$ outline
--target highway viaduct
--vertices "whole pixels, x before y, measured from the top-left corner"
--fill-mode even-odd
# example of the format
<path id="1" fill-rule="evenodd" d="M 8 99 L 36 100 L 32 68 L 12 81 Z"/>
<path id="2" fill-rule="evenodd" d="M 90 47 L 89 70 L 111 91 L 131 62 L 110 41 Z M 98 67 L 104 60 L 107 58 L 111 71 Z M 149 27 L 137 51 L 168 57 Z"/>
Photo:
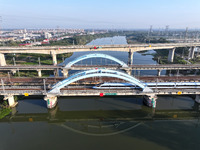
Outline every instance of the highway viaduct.
<path id="1" fill-rule="evenodd" d="M 193 59 L 194 55 L 194 52 L 196 47 L 200 47 L 200 43 L 166 43 L 162 44 L 158 43 L 160 44 L 153 44 L 149 45 L 147 44 L 121 45 L 100 45 L 97 47 L 91 46 L 85 45 L 87 46 L 58 46 L 32 47 L 0 47 L 0 66 L 5 66 L 6 62 L 4 54 L 15 53 L 25 53 L 44 54 L 48 54 L 52 56 L 54 66 L 55 65 L 57 65 L 57 54 L 69 53 L 74 52 L 93 51 L 118 51 L 127 52 L 129 53 L 128 64 L 132 64 L 133 60 L 133 56 L 134 52 L 141 51 L 154 50 L 158 50 L 160 49 L 165 50 L 169 50 L 168 60 L 169 62 L 173 62 L 175 49 L 179 47 L 190 47 L 190 52 L 188 57 Z"/>

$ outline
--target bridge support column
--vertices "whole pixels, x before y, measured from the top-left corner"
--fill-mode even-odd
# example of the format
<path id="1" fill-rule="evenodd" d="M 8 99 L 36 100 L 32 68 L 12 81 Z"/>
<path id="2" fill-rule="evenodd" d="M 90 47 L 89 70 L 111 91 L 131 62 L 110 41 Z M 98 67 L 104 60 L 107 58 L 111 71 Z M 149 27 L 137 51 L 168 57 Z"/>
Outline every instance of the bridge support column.
<path id="1" fill-rule="evenodd" d="M 53 60 L 53 65 L 56 66 L 57 64 L 57 56 L 55 51 L 51 51 L 51 53 Z"/>
<path id="2" fill-rule="evenodd" d="M 127 74 L 131 76 L 132 74 L 132 70 L 131 69 L 129 70 L 125 70 Z"/>
<path id="3" fill-rule="evenodd" d="M 1 53 L 0 54 L 0 66 L 6 66 L 6 64 L 5 55 Z"/>
<path id="4" fill-rule="evenodd" d="M 44 100 L 47 101 L 47 108 L 51 109 L 55 107 L 57 104 L 57 97 L 56 96 L 52 96 L 48 95 L 44 97 Z"/>
<path id="5" fill-rule="evenodd" d="M 55 106 L 54 109 L 50 109 L 49 112 L 49 116 L 50 120 L 54 120 L 58 111 L 58 106 Z"/>
<path id="6" fill-rule="evenodd" d="M 161 75 L 161 71 L 163 70 L 157 70 L 158 72 L 157 71 L 157 76 L 160 76 Z"/>
<path id="7" fill-rule="evenodd" d="M 146 95 L 142 98 L 144 98 L 144 103 L 148 106 L 154 108 L 156 108 L 156 104 L 157 96 L 154 94 L 148 94 L 150 95 Z"/>
<path id="8" fill-rule="evenodd" d="M 192 47 L 189 49 L 188 60 L 190 59 L 193 59 L 194 58 L 194 54 L 196 47 Z"/>
<path id="9" fill-rule="evenodd" d="M 132 50 L 130 48 L 129 53 L 128 64 L 131 65 L 133 64 L 133 56 L 134 52 L 130 51 Z"/>
<path id="10" fill-rule="evenodd" d="M 64 77 L 68 77 L 68 69 L 63 69 L 62 72 Z"/>
<path id="11" fill-rule="evenodd" d="M 8 103 L 10 107 L 15 107 L 18 103 L 19 102 L 15 102 L 14 97 L 14 95 L 6 95 L 5 97 L 4 95 L 4 100 L 8 100 Z"/>
<path id="12" fill-rule="evenodd" d="M 11 70 L 11 73 L 14 75 L 17 71 L 18 70 Z"/>
<path id="13" fill-rule="evenodd" d="M 195 102 L 196 102 L 200 104 L 200 95 L 196 95 Z"/>
<path id="14" fill-rule="evenodd" d="M 174 49 L 170 49 L 169 51 L 168 58 L 168 62 L 173 62 L 174 60 L 175 47 Z"/>
<path id="15" fill-rule="evenodd" d="M 41 70 L 37 70 L 38 72 L 38 77 L 42 77 L 42 73 Z"/>

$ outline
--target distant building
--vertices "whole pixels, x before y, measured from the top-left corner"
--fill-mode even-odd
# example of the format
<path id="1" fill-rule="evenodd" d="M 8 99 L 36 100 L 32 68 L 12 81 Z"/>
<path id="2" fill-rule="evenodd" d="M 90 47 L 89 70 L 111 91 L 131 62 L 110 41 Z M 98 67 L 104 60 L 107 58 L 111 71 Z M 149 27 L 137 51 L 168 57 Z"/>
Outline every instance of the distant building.
<path id="1" fill-rule="evenodd" d="M 45 39 L 49 39 L 53 37 L 52 36 L 50 33 L 46 32 L 44 34 Z"/>

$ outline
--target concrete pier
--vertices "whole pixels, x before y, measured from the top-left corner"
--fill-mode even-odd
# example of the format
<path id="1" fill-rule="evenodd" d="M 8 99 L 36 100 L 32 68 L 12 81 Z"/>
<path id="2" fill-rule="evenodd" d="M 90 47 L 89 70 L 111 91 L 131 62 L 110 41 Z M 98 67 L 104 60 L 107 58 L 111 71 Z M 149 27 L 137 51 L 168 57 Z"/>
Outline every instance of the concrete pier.
<path id="1" fill-rule="evenodd" d="M 51 55 L 53 60 L 53 65 L 56 66 L 57 64 L 57 56 L 55 51 L 51 51 Z"/>
<path id="2" fill-rule="evenodd" d="M 144 103 L 148 106 L 154 108 L 156 108 L 156 105 L 157 95 L 153 94 L 148 94 L 150 95 L 144 95 L 143 99 L 144 97 Z"/>
<path id="3" fill-rule="evenodd" d="M 38 72 L 38 77 L 42 77 L 42 73 L 41 70 L 37 70 Z"/>
<path id="4" fill-rule="evenodd" d="M 174 49 L 170 49 L 168 55 L 168 62 L 173 62 L 174 60 L 175 47 Z"/>
<path id="5" fill-rule="evenodd" d="M 188 60 L 190 59 L 193 59 L 194 58 L 194 54 L 196 47 L 192 47 L 189 49 Z"/>
<path id="6" fill-rule="evenodd" d="M 157 76 L 160 76 L 161 75 L 161 71 L 163 70 L 157 70 L 158 72 L 157 71 Z"/>
<path id="7" fill-rule="evenodd" d="M 125 70 L 127 74 L 131 76 L 132 74 L 132 70 L 130 68 L 129 70 Z"/>
<path id="8" fill-rule="evenodd" d="M 47 108 L 51 109 L 55 107 L 57 104 L 57 97 L 56 96 L 48 95 L 44 97 L 44 100 L 47 101 Z"/>
<path id="9" fill-rule="evenodd" d="M 5 55 L 1 53 L 0 54 L 0 66 L 6 66 L 6 64 Z"/>
<path id="10" fill-rule="evenodd" d="M 196 102 L 200 104 L 200 95 L 196 95 L 195 102 Z"/>
<path id="11" fill-rule="evenodd" d="M 135 52 L 131 51 L 131 48 L 128 53 L 129 53 L 128 64 L 131 65 L 133 64 L 133 57 L 134 53 Z"/>
<path id="12" fill-rule="evenodd" d="M 68 76 L 68 69 L 64 69 L 62 70 L 63 76 L 67 78 Z"/>
<path id="13" fill-rule="evenodd" d="M 6 95 L 5 97 L 4 95 L 4 100 L 8 100 L 8 103 L 10 107 L 15 107 L 18 103 L 19 102 L 15 102 L 14 97 L 14 95 Z"/>

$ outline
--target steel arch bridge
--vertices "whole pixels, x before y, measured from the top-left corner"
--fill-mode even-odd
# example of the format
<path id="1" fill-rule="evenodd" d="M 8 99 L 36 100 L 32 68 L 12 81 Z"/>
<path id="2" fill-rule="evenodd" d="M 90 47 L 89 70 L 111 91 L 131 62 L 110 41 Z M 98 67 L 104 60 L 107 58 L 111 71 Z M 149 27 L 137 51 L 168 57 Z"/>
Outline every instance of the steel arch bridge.
<path id="1" fill-rule="evenodd" d="M 97 53 L 93 53 L 95 54 L 89 54 L 81 56 L 68 63 L 64 68 L 71 68 L 72 65 L 80 61 L 91 58 L 104 58 L 109 59 L 118 63 L 123 67 L 128 67 L 127 64 L 120 60 L 116 58 L 109 55 Z"/>
<path id="2" fill-rule="evenodd" d="M 148 86 L 137 79 L 125 73 L 117 71 L 104 69 L 98 69 L 94 70 L 90 70 L 77 73 L 73 75 L 72 75 L 64 80 L 59 82 L 53 86 L 51 90 L 47 92 L 50 94 L 58 94 L 60 93 L 60 89 L 74 82 L 84 79 L 94 77 L 113 77 L 125 80 L 126 81 L 129 83 L 135 84 L 136 85 L 143 89 L 144 92 L 152 92 L 152 91 Z"/>

